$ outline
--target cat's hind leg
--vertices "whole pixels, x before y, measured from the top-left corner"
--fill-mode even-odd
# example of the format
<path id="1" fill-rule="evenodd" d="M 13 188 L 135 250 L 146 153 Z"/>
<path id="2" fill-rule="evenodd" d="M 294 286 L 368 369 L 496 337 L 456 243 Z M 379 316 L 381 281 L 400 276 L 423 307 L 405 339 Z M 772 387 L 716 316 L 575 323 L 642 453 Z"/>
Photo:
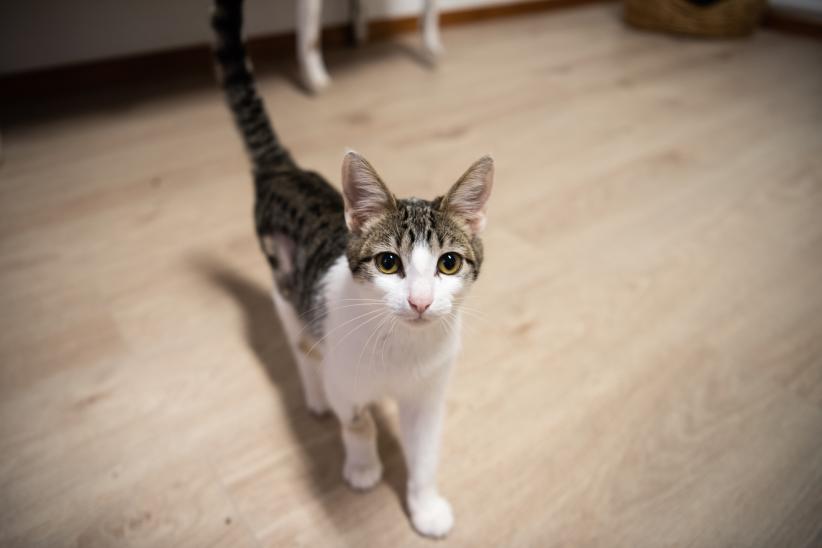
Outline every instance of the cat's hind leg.
<path id="1" fill-rule="evenodd" d="M 321 357 L 312 340 L 305 337 L 304 325 L 299 319 L 292 305 L 283 298 L 275 288 L 272 293 L 275 308 L 279 316 L 293 356 L 297 364 L 302 383 L 306 404 L 310 411 L 316 415 L 321 415 L 327 413 L 329 409 L 323 387 L 320 369 L 322 365 Z"/>

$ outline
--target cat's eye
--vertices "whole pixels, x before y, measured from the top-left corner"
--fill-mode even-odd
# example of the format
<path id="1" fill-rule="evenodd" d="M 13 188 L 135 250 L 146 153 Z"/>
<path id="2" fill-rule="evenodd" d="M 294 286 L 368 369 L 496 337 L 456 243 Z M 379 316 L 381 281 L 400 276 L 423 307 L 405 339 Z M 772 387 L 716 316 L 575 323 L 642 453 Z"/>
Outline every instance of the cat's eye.
<path id="1" fill-rule="evenodd" d="M 439 258 L 437 267 L 440 273 L 448 275 L 454 275 L 460 270 L 463 260 L 462 256 L 456 253 L 445 253 Z"/>
<path id="2" fill-rule="evenodd" d="M 375 256 L 375 263 L 379 271 L 385 274 L 394 274 L 398 272 L 400 268 L 400 261 L 399 257 L 392 253 L 384 252 L 386 253 L 380 253 Z"/>

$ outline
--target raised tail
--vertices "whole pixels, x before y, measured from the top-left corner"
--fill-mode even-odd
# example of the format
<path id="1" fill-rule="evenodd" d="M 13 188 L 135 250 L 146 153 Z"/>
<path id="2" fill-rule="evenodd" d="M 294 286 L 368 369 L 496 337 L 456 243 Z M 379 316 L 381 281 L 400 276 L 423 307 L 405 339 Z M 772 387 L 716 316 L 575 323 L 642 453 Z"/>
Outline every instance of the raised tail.
<path id="1" fill-rule="evenodd" d="M 228 103 L 252 161 L 256 173 L 296 167 L 289 153 L 280 143 L 267 115 L 262 100 L 257 93 L 250 63 L 247 57 L 242 36 L 243 9 L 241 0 L 215 0 L 211 22 L 216 35 L 215 54 L 218 78 L 223 89 Z"/>

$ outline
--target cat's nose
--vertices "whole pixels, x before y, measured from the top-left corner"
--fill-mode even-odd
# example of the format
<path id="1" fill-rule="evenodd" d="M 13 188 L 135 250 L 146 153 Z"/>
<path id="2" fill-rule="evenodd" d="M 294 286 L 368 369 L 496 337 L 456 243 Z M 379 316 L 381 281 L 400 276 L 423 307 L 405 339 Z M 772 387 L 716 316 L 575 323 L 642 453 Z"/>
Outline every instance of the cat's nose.
<path id="1" fill-rule="evenodd" d="M 425 298 L 409 297 L 408 300 L 409 305 L 421 315 L 429 308 L 432 302 L 431 298 Z"/>

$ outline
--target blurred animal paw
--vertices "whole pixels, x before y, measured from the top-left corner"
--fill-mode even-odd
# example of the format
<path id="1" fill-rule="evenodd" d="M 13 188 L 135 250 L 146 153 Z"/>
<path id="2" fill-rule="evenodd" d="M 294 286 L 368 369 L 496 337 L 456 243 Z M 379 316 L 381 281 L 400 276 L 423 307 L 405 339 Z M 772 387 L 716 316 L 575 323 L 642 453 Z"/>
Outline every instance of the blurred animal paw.
<path id="1" fill-rule="evenodd" d="M 430 495 L 419 498 L 409 497 L 409 509 L 411 516 L 412 523 L 417 531 L 424 536 L 438 538 L 443 537 L 449 533 L 453 526 L 454 522 L 453 512 L 450 503 L 444 498 L 438 495 Z"/>
<path id="2" fill-rule="evenodd" d="M 354 463 L 347 460 L 344 466 L 343 475 L 347 483 L 353 488 L 357 490 L 367 490 L 373 487 L 380 481 L 383 471 L 381 463 L 377 460 L 369 463 Z"/>

